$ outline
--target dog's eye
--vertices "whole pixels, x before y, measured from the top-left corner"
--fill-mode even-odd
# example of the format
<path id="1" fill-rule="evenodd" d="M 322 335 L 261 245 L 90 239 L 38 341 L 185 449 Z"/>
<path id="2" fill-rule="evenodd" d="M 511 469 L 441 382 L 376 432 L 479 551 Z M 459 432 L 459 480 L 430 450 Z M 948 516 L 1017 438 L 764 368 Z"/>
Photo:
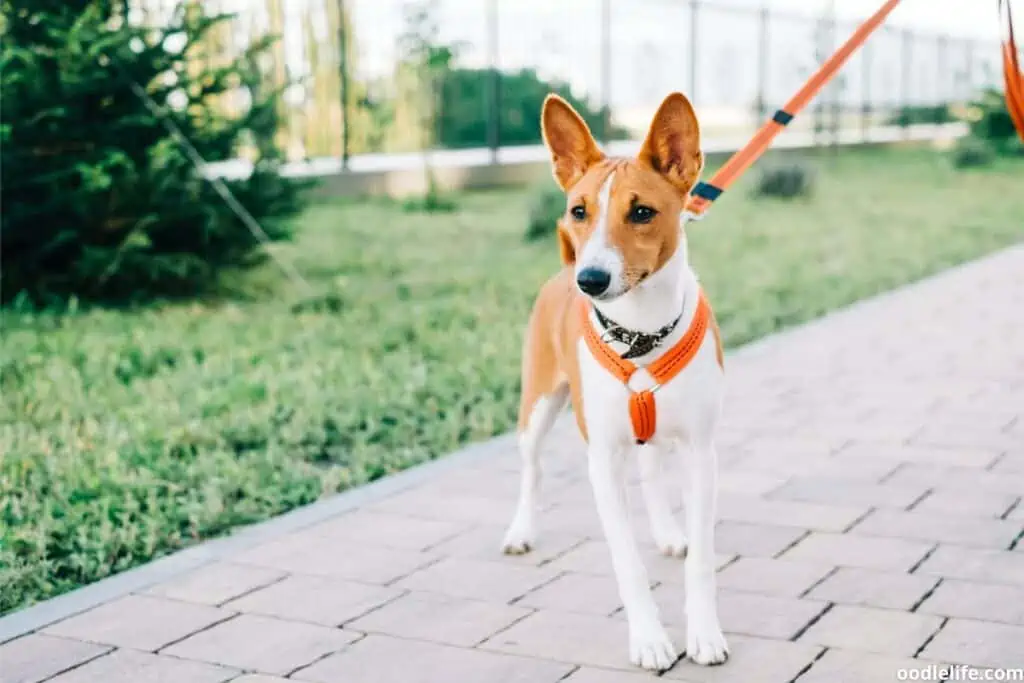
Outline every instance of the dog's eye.
<path id="1" fill-rule="evenodd" d="M 573 218 L 578 221 L 583 221 L 586 217 L 586 208 L 582 205 L 573 206 L 570 212 Z"/>
<path id="2" fill-rule="evenodd" d="M 629 221 L 638 224 L 644 224 L 648 223 L 657 215 L 657 211 L 650 207 L 642 205 L 636 205 L 631 208 L 629 215 Z"/>

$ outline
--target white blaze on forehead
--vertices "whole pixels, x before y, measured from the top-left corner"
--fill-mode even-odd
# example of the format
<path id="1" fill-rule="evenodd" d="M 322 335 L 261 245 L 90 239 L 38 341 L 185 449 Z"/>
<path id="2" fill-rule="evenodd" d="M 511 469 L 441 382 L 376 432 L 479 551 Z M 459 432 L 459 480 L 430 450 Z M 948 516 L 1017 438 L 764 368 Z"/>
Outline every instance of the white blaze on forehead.
<path id="1" fill-rule="evenodd" d="M 612 280 L 611 290 L 616 288 L 616 283 L 621 279 L 622 271 L 622 257 L 618 250 L 611 246 L 608 239 L 609 228 L 608 221 L 611 193 L 615 175 L 613 170 L 602 184 L 598 194 L 596 222 L 594 231 L 585 246 L 581 257 L 578 261 L 577 271 L 587 268 L 596 268 L 610 272 Z"/>

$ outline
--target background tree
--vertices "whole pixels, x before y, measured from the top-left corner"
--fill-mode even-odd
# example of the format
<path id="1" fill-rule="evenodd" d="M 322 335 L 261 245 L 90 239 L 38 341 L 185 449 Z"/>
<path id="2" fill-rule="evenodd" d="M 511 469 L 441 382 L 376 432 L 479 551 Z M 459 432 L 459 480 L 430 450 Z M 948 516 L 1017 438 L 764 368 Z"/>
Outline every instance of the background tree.
<path id="1" fill-rule="evenodd" d="M 526 69 L 513 72 L 501 72 L 501 107 L 498 112 L 501 142 L 508 145 L 532 144 L 541 142 L 540 114 L 543 101 L 548 93 L 555 92 L 570 102 L 594 131 L 600 130 L 606 115 L 604 108 L 593 106 L 587 99 L 575 96 L 567 84 L 542 80 L 534 70 Z M 441 147 L 453 148 L 486 146 L 488 124 L 487 91 L 492 81 L 494 71 L 490 69 L 469 69 L 453 68 L 443 74 L 441 97 L 444 104 L 437 121 L 437 142 Z M 609 134 L 609 139 L 622 139 L 626 137 L 626 130 L 613 124 Z"/>
<path id="2" fill-rule="evenodd" d="M 212 287 L 225 269 L 248 266 L 260 260 L 259 242 L 217 194 L 164 125 L 132 88 L 137 83 L 207 161 L 233 158 L 247 141 L 256 160 L 250 177 L 228 183 L 235 196 L 263 224 L 271 240 L 289 237 L 286 219 L 298 209 L 298 187 L 280 177 L 276 147 L 270 142 L 278 128 L 276 105 L 279 93 L 259 86 L 265 80 L 256 62 L 272 43 L 268 38 L 253 43 L 238 57 L 225 62 L 204 53 L 212 42 L 203 38 L 231 16 L 206 14 L 200 1 L 181 3 L 163 27 L 143 26 L 129 21 L 126 3 L 116 0 L 1 0 L 5 22 L 0 67 L 4 97 L 0 135 L 0 163 L 2 167 L 2 294 L 6 301 L 22 292 L 36 301 L 69 298 L 130 301 L 153 296 L 192 295 Z M 249 101 L 236 114 L 217 104 L 218 98 L 236 90 L 246 94 Z"/>

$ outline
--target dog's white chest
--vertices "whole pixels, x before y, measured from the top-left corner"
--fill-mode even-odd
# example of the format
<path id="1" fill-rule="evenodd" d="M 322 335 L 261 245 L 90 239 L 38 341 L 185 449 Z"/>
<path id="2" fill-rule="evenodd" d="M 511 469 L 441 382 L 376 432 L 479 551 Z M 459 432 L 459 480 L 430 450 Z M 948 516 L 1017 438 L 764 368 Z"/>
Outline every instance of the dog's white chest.
<path id="1" fill-rule="evenodd" d="M 654 445 L 667 441 L 689 440 L 692 434 L 717 418 L 724 386 L 723 373 L 717 362 L 714 336 L 708 332 L 700 349 L 685 369 L 671 380 L 654 391 L 656 411 L 656 425 L 654 434 L 650 441 Z M 596 361 L 583 340 L 579 344 L 579 352 L 584 416 L 589 440 L 620 446 L 635 443 L 628 403 L 631 392 L 654 388 L 655 382 L 642 366 L 631 376 L 628 388 Z"/>

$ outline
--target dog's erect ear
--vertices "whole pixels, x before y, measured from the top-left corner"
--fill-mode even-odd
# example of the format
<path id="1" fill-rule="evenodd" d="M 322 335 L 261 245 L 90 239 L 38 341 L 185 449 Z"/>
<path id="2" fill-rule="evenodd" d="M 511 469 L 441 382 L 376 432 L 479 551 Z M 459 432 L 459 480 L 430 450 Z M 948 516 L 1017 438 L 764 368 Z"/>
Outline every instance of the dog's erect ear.
<path id="1" fill-rule="evenodd" d="M 551 153 L 554 177 L 563 190 L 567 190 L 579 180 L 591 166 L 604 158 L 584 120 L 563 98 L 550 93 L 544 101 L 541 119 L 544 142 Z"/>
<path id="2" fill-rule="evenodd" d="M 649 166 L 669 180 L 684 195 L 696 184 L 703 166 L 703 156 L 700 145 L 699 125 L 691 103 L 683 94 L 677 92 L 667 96 L 655 115 L 646 139 L 638 155 L 638 160 Z"/>

